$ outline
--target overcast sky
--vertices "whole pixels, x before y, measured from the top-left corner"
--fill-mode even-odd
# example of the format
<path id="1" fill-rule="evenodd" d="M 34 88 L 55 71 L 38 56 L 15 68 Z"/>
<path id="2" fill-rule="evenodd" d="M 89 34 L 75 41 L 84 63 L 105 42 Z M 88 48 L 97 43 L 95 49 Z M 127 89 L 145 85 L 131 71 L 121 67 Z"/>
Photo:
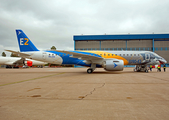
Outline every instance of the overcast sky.
<path id="1" fill-rule="evenodd" d="M 82 0 L 84 1 L 78 0 L 0 0 L 0 56 L 5 49 L 7 49 L 19 51 L 19 47 L 17 41 L 15 29 L 22 29 L 25 33 L 35 45 L 38 49 L 43 50 L 49 49 L 53 46 L 56 46 L 57 49 L 64 50 L 73 50 L 74 46 L 73 35 L 103 34 L 107 34 L 140 33 L 169 33 L 169 0 Z M 8 54 L 8 52 L 4 52 Z"/>

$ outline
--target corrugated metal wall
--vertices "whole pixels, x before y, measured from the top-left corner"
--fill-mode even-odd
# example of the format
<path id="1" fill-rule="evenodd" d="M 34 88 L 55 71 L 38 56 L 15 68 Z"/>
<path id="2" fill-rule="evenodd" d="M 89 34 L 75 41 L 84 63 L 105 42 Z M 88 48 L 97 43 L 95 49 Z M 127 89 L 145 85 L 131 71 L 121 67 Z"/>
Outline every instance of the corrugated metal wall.
<path id="1" fill-rule="evenodd" d="M 101 41 L 101 48 L 126 48 L 126 41 L 116 40 L 113 40 L 109 41 Z"/>
<path id="2" fill-rule="evenodd" d="M 152 40 L 127 40 L 127 48 L 151 48 L 153 47 L 153 43 Z M 107 41 L 103 40 L 105 41 L 101 41 L 101 48 L 126 48 L 126 41 L 124 40 L 112 40 Z M 100 41 L 75 41 L 75 46 L 76 44 L 75 48 L 77 49 L 90 48 L 95 48 L 100 49 Z M 169 41 L 154 41 L 154 47 L 157 48 L 166 48 L 166 46 L 168 50 L 169 45 Z"/>
<path id="3" fill-rule="evenodd" d="M 95 50 L 95 49 L 99 50 L 100 48 L 100 41 L 75 41 L 75 49 L 77 50 L 81 50 L 86 49 L 84 50 L 88 49 L 92 49 Z"/>
<path id="4" fill-rule="evenodd" d="M 169 47 L 169 41 L 155 41 L 154 44 L 155 49 L 157 47 Z"/>
<path id="5" fill-rule="evenodd" d="M 128 41 L 127 42 L 127 48 L 135 48 L 133 47 L 138 48 L 152 47 L 152 40 L 130 40 Z"/>

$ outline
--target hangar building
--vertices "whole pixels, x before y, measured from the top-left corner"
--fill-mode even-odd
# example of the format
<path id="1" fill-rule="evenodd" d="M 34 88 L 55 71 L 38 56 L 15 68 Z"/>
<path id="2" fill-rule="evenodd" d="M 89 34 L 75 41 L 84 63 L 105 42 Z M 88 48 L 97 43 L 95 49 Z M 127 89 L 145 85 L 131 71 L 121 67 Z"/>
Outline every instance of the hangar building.
<path id="1" fill-rule="evenodd" d="M 169 34 L 122 34 L 118 35 L 74 35 L 73 40 L 74 38 L 74 50 L 109 50 L 113 51 L 118 50 L 122 50 L 141 51 L 152 51 L 158 54 L 167 60 L 168 64 L 169 62 Z"/>

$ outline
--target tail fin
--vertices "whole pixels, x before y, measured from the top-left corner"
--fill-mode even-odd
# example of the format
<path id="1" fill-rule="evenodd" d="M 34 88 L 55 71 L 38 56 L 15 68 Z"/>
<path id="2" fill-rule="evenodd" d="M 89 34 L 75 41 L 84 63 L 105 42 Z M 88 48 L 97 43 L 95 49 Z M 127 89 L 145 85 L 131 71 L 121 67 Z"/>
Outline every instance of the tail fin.
<path id="1" fill-rule="evenodd" d="M 18 43 L 20 48 L 20 52 L 36 51 L 39 51 L 31 41 L 22 30 L 16 30 L 16 34 L 18 39 Z"/>

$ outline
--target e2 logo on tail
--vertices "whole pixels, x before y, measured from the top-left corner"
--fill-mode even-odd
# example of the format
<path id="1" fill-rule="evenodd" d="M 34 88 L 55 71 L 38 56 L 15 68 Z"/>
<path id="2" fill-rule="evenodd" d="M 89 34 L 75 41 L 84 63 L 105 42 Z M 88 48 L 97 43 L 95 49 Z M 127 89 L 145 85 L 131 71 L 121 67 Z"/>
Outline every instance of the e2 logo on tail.
<path id="1" fill-rule="evenodd" d="M 27 38 L 20 38 L 20 45 L 28 45 L 28 43 L 29 39 Z M 26 41 L 25 42 L 25 40 L 26 40 Z"/>

